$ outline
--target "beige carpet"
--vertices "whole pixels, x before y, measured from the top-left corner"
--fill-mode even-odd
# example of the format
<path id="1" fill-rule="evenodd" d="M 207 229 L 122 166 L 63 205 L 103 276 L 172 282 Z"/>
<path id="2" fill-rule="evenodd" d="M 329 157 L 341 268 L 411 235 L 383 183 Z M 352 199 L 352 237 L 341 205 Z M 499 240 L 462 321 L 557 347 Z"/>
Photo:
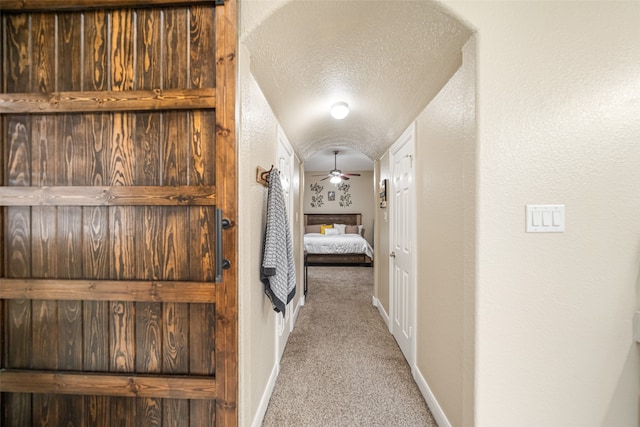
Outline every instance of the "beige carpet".
<path id="1" fill-rule="evenodd" d="M 262 426 L 436 426 L 398 346 L 386 327 L 376 308 L 372 306 L 373 279 L 371 267 L 309 267 L 309 287 L 306 305 L 301 310 L 294 330 L 291 334 L 281 362 L 281 370 Z"/>

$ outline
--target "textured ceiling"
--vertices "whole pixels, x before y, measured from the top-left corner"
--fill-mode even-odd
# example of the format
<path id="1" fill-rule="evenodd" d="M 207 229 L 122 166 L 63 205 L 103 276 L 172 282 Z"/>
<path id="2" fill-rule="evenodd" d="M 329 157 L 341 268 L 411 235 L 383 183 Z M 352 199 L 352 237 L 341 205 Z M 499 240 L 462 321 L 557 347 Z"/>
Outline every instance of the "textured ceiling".
<path id="1" fill-rule="evenodd" d="M 303 161 L 320 151 L 331 156 L 335 147 L 347 147 L 361 152 L 372 160 L 379 158 L 434 96 L 460 65 L 461 58 L 460 49 L 470 35 L 469 30 L 443 11 L 437 4 L 425 1 L 357 1 L 353 0 L 325 1 L 291 0 L 276 8 L 242 38 L 251 55 L 251 71 L 295 149 Z M 329 113 L 329 108 L 335 101 L 346 101 L 352 110 L 345 120 L 334 120 Z M 264 7 L 259 1 L 248 1 L 244 9 Z"/>

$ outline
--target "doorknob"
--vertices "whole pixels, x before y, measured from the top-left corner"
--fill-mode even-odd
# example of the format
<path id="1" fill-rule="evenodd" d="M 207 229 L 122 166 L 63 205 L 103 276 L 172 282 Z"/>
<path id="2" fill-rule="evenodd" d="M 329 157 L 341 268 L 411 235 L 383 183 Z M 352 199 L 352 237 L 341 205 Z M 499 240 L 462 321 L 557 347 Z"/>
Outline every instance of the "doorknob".
<path id="1" fill-rule="evenodd" d="M 390 255 L 391 258 L 395 258 L 396 254 L 395 256 L 395 252 L 391 252 Z"/>

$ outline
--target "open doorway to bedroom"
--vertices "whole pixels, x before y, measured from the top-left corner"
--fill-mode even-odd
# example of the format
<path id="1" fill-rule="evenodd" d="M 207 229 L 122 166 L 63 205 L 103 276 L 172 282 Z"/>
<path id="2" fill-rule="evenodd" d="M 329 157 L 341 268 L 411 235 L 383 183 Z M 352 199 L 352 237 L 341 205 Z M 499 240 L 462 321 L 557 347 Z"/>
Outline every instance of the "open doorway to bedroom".
<path id="1" fill-rule="evenodd" d="M 362 153 L 351 148 L 338 146 L 318 151 L 304 162 L 303 208 L 306 243 L 307 260 L 312 264 L 332 265 L 351 264 L 363 264 L 372 265 L 374 240 L 374 225 L 376 202 L 374 179 L 374 162 Z M 361 236 L 365 242 L 358 241 L 355 236 Z M 332 239 L 331 244 L 326 243 Z"/>

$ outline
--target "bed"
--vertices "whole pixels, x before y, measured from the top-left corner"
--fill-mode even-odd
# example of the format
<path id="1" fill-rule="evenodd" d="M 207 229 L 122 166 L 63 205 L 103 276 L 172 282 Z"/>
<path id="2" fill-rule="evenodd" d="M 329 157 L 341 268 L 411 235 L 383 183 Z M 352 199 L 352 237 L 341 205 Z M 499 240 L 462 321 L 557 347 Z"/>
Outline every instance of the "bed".
<path id="1" fill-rule="evenodd" d="M 361 224 L 362 214 L 304 214 L 305 233 L 304 237 L 305 257 L 305 265 L 361 265 L 372 266 L 373 250 L 371 246 L 363 237 L 364 231 Z M 321 233 L 321 225 L 343 224 L 347 227 L 334 227 L 325 233 Z"/>

